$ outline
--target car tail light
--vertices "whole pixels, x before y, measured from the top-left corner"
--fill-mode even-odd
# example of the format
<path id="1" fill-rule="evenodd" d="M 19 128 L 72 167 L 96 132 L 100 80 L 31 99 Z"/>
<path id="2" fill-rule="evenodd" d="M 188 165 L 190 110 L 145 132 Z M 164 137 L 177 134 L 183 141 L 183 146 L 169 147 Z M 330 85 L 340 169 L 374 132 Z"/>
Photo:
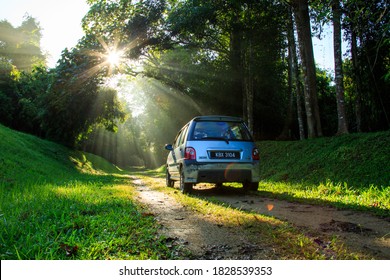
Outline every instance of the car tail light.
<path id="1" fill-rule="evenodd" d="M 196 158 L 196 152 L 194 148 L 190 147 L 187 147 L 185 148 L 184 159 L 195 160 Z"/>
<path id="2" fill-rule="evenodd" d="M 252 159 L 254 160 L 258 160 L 260 159 L 259 154 L 259 152 L 257 148 L 253 148 L 252 153 Z"/>

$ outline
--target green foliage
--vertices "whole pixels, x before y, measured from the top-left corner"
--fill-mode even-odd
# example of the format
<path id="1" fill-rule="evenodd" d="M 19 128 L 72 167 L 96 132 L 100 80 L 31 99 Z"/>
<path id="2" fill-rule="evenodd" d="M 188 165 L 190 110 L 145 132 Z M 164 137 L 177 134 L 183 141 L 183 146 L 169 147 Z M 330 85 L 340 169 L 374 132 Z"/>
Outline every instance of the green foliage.
<path id="1" fill-rule="evenodd" d="M 39 129 L 36 125 L 36 118 L 38 114 L 38 108 L 37 91 L 46 86 L 40 81 L 32 81 L 41 79 L 41 71 L 44 67 L 45 59 L 40 48 L 41 33 L 41 29 L 38 22 L 34 18 L 27 16 L 22 23 L 20 27 L 15 28 L 6 20 L 0 21 L 0 122 L 18 129 L 30 132 L 36 130 L 39 134 Z M 34 92 L 33 87 L 37 87 Z"/>
<path id="2" fill-rule="evenodd" d="M 130 58 L 137 59 L 141 55 L 151 46 L 163 42 L 164 34 L 160 27 L 162 18 L 165 11 L 166 1 L 158 1 L 150 0 L 131 3 L 131 1 L 120 1 L 90 0 L 91 8 L 84 18 L 82 24 L 83 28 L 88 35 L 98 38 L 104 38 L 109 46 L 114 45 L 125 52 L 123 53 Z M 132 72 L 132 69 L 127 70 Z"/>
<path id="3" fill-rule="evenodd" d="M 164 100 L 155 104 L 149 102 L 147 108 L 154 119 L 142 116 L 137 124 L 133 125 L 133 133 L 143 141 L 139 150 L 134 153 L 138 161 L 147 150 L 156 150 L 165 135 L 160 133 L 152 133 L 154 125 L 167 129 L 171 127 L 177 128 L 196 113 L 211 114 L 245 115 L 247 86 L 253 87 L 254 129 L 256 137 L 263 139 L 275 138 L 280 132 L 288 103 L 287 92 L 287 62 L 285 58 L 286 44 L 285 39 L 287 7 L 286 2 L 264 1 L 120 1 L 90 0 L 91 9 L 82 20 L 86 35 L 72 51 L 65 49 L 55 69 L 33 66 L 39 59 L 40 27 L 35 19 L 28 17 L 18 29 L 4 20 L 0 24 L 0 122 L 11 127 L 58 141 L 70 146 L 88 137 L 94 127 L 101 125 L 110 131 L 117 131 L 119 122 L 125 119 L 124 110 L 117 99 L 115 91 L 104 87 L 107 77 L 120 71 L 133 76 L 142 74 L 154 79 L 147 81 L 163 87 L 159 94 L 147 89 L 150 100 Z M 367 2 L 358 0 L 343 1 L 345 12 L 343 21 L 348 40 L 352 40 L 352 32 L 357 36 L 359 69 L 355 69 L 353 62 L 347 65 L 346 103 L 352 130 L 360 130 L 354 116 L 362 114 L 362 129 L 370 131 L 388 128 L 389 93 L 389 68 L 388 14 L 382 13 L 384 1 Z M 336 123 L 336 112 L 333 89 L 329 77 L 321 71 L 317 71 L 321 119 L 325 135 L 334 135 Z M 313 1 L 311 8 L 321 23 L 330 19 L 329 1 Z M 111 50 L 121 50 L 125 56 L 124 65 L 115 68 L 106 61 Z M 181 106 L 187 102 L 191 108 L 184 113 L 169 113 L 177 109 L 176 103 L 171 100 L 177 100 Z M 134 59 L 142 59 L 144 68 L 140 70 L 130 63 Z M 21 51 L 30 53 L 29 57 L 15 55 Z M 156 111 L 163 111 L 167 115 L 159 119 Z M 357 77 L 361 77 L 362 83 L 358 84 Z M 94 142 L 90 134 L 89 141 Z"/>
<path id="4" fill-rule="evenodd" d="M 390 110 L 390 96 L 386 93 L 390 92 L 390 82 L 384 78 L 388 72 L 390 55 L 390 41 L 385 39 L 390 37 L 390 32 L 389 25 L 390 17 L 389 13 L 384 12 L 387 8 L 388 4 L 384 1 L 369 1 L 354 0 L 346 2 L 346 12 L 347 38 L 352 41 L 354 34 L 358 39 L 358 46 L 355 58 L 355 67 L 352 78 L 355 82 L 355 89 L 360 87 L 360 92 L 350 92 L 349 94 L 360 101 L 360 112 L 362 116 L 362 127 L 363 131 L 368 131 L 388 129 L 390 126 L 390 121 L 388 113 Z M 359 109 L 354 108 L 354 112 Z M 359 75 L 359 79 L 355 76 Z"/>
<path id="5" fill-rule="evenodd" d="M 7 20 L 0 21 L 0 60 L 7 60 L 19 70 L 25 70 L 30 71 L 34 65 L 45 64 L 45 58 L 40 48 L 40 42 L 42 35 L 40 26 L 36 19 L 30 16 L 26 16 L 20 27 L 14 28 Z"/>
<path id="6" fill-rule="evenodd" d="M 342 20 L 344 39 L 351 47 L 349 50 L 349 58 L 344 60 L 345 85 L 346 105 L 349 123 L 349 129 L 352 131 L 376 131 L 390 128 L 390 121 L 388 113 L 390 110 L 390 96 L 386 93 L 390 91 L 390 83 L 388 78 L 389 66 L 390 42 L 386 39 L 390 37 L 389 23 L 390 17 L 386 10 L 388 9 L 386 1 L 376 0 L 371 1 L 355 0 L 350 0 L 346 1 L 338 1 L 343 9 Z M 312 15 L 315 23 L 313 27 L 318 37 L 322 37 L 323 26 L 332 20 L 332 1 L 316 1 L 310 1 Z M 327 119 L 328 114 L 321 119 Z"/>
<path id="7" fill-rule="evenodd" d="M 0 105 L 0 115 L 2 123 L 16 129 L 54 140 L 70 146 L 74 145 L 81 135 L 86 134 L 94 124 L 100 124 L 110 131 L 117 131 L 117 121 L 124 121 L 125 115 L 117 98 L 117 92 L 113 89 L 103 87 L 104 79 L 109 69 L 95 64 L 102 63 L 101 59 L 84 53 L 81 46 L 70 52 L 65 50 L 62 58 L 55 69 L 48 70 L 44 67 L 34 67 L 31 72 L 20 72 L 16 71 L 3 75 L 5 82 L 0 89 L 0 100 L 4 101 Z M 95 72 L 94 68 L 103 68 Z"/>
<path id="8" fill-rule="evenodd" d="M 3 102 L 0 105 L 0 121 L 4 124 L 19 130 L 40 135 L 40 117 L 44 109 L 44 99 L 52 82 L 51 75 L 46 69 L 45 67 L 36 66 L 29 72 L 19 72 L 14 68 L 10 73 L 5 73 L 2 77 L 3 83 L 0 90 L 0 98 Z"/>
<path id="9" fill-rule="evenodd" d="M 243 108 L 246 104 L 245 97 L 243 90 L 245 77 L 250 74 L 253 83 L 254 97 L 253 103 L 249 105 L 254 107 L 255 120 L 257 133 L 266 134 L 273 134 L 278 133 L 281 126 L 284 108 L 283 103 L 285 88 L 284 66 L 281 58 L 284 47 L 284 39 L 281 32 L 274 32 L 283 30 L 284 22 L 285 6 L 269 1 L 248 1 L 241 3 L 234 1 L 184 1 L 173 4 L 166 21 L 166 29 L 175 48 L 164 53 L 154 61 L 152 76 L 180 90 L 193 97 L 212 113 L 236 115 L 245 115 Z"/>
<path id="10" fill-rule="evenodd" d="M 101 37 L 106 43 L 124 51 L 125 56 L 130 60 L 145 55 L 147 63 L 144 74 L 196 99 L 209 112 L 234 115 L 243 115 L 244 99 L 242 93 L 244 69 L 250 69 L 253 74 L 255 97 L 254 103 L 256 118 L 263 129 L 277 131 L 282 122 L 284 91 L 284 66 L 281 58 L 284 51 L 283 22 L 286 6 L 270 1 L 247 1 L 240 3 L 233 1 L 167 1 L 145 1 L 132 3 L 128 2 L 95 0 L 90 2 L 91 8 L 83 21 L 83 26 L 88 36 Z M 139 73 L 129 66 L 125 73 L 135 75 Z M 244 65 L 244 56 L 248 56 L 250 48 L 251 58 L 247 59 L 248 63 Z"/>
<path id="11" fill-rule="evenodd" d="M 60 142 L 69 146 L 73 146 L 79 138 L 88 133 L 93 125 L 100 124 L 110 131 L 116 131 L 118 121 L 123 121 L 125 117 L 124 113 L 117 98 L 115 90 L 103 87 L 106 76 L 110 75 L 112 70 L 107 60 L 107 51 L 99 38 L 88 36 L 82 39 L 76 47 L 70 51 L 65 49 L 55 69 L 49 70 L 42 66 L 32 66 L 37 61 L 32 58 L 38 56 L 32 49 L 39 48 L 40 34 L 39 25 L 30 17 L 25 20 L 20 28 L 16 30 L 6 21 L 0 23 L 1 32 L 0 73 L 0 122 L 10 127 Z M 22 57 L 19 48 L 30 48 L 31 57 Z M 10 36 L 13 30 L 16 36 Z M 25 41 L 32 45 L 27 46 Z M 22 51 L 28 53 L 26 49 Z"/>
<path id="12" fill-rule="evenodd" d="M 332 79 L 329 74 L 325 70 L 317 69 L 317 83 L 318 101 L 320 109 L 321 115 L 321 123 L 324 136 L 332 136 L 336 134 L 337 130 L 337 116 L 336 97 L 335 88 L 332 84 Z"/>
<path id="13" fill-rule="evenodd" d="M 163 238 L 156 237 L 157 228 L 153 218 L 143 214 L 143 209 L 132 202 L 132 195 L 128 176 L 121 175 L 121 171 L 103 160 L 93 155 L 72 151 L 54 143 L 8 129 L 0 125 L 0 151 L 0 193 L 0 259 L 7 259 L 162 259 L 173 258 L 172 252 L 167 248 Z"/>

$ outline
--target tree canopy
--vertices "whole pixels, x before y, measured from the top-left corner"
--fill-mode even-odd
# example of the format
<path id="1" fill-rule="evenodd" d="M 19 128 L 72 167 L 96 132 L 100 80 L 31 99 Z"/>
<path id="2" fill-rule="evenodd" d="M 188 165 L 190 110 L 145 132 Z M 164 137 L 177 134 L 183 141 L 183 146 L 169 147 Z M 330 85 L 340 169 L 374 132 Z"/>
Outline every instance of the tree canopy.
<path id="1" fill-rule="evenodd" d="M 166 0 L 125 1 L 117 0 L 87 0 L 90 7 L 82 22 L 85 34 L 74 49 L 65 49 L 55 68 L 47 70 L 40 47 L 40 27 L 36 20 L 29 16 L 18 29 L 4 21 L 0 22 L 0 64 L 1 68 L 0 101 L 0 122 L 12 127 L 109 156 L 104 150 L 117 154 L 119 145 L 134 157 L 132 161 L 152 165 L 161 164 L 162 153 L 161 148 L 188 119 L 197 114 L 220 114 L 241 116 L 246 120 L 256 139 L 301 139 L 308 137 L 330 136 L 342 133 L 390 129 L 390 89 L 389 15 L 386 1 L 338 0 L 321 1 L 293 0 L 286 1 L 256 0 L 196 0 L 188 1 Z M 315 66 L 311 36 L 321 36 L 321 30 L 330 23 L 334 28 L 335 69 L 331 73 Z M 97 149 L 96 139 L 117 143 L 115 148 L 112 143 L 103 149 Z M 341 44 L 348 42 L 348 55 L 342 59 Z M 131 160 L 121 160 L 122 165 L 132 164 Z M 105 132 L 103 128 L 113 131 L 119 130 L 117 134 Z"/>
<path id="2" fill-rule="evenodd" d="M 40 48 L 40 42 L 42 37 L 40 24 L 32 16 L 26 16 L 20 27 L 14 28 L 8 21 L 4 20 L 0 21 L 0 58 L 3 63 L 10 63 L 20 70 L 31 70 L 32 65 L 37 64 L 43 64 L 45 60 L 45 57 Z"/>

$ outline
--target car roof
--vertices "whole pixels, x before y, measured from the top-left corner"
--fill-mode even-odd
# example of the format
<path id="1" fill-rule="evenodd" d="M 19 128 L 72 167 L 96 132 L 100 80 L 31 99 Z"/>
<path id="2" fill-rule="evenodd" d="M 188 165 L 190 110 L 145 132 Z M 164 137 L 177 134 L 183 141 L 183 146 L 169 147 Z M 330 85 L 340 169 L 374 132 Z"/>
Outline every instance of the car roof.
<path id="1" fill-rule="evenodd" d="M 192 121 L 219 121 L 242 122 L 243 120 L 242 118 L 229 116 L 215 115 L 211 115 L 207 116 L 198 116 L 192 119 Z"/>

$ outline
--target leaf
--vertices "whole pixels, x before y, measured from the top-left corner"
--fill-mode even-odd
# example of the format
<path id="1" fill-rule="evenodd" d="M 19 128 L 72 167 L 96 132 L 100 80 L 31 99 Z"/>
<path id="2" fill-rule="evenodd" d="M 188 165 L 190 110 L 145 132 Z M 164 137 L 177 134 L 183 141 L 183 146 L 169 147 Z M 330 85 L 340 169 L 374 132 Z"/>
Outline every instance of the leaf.
<path id="1" fill-rule="evenodd" d="M 67 257 L 75 256 L 77 254 L 78 250 L 78 246 L 71 246 L 63 243 L 63 244 L 60 245 L 61 249 L 65 251 Z"/>

